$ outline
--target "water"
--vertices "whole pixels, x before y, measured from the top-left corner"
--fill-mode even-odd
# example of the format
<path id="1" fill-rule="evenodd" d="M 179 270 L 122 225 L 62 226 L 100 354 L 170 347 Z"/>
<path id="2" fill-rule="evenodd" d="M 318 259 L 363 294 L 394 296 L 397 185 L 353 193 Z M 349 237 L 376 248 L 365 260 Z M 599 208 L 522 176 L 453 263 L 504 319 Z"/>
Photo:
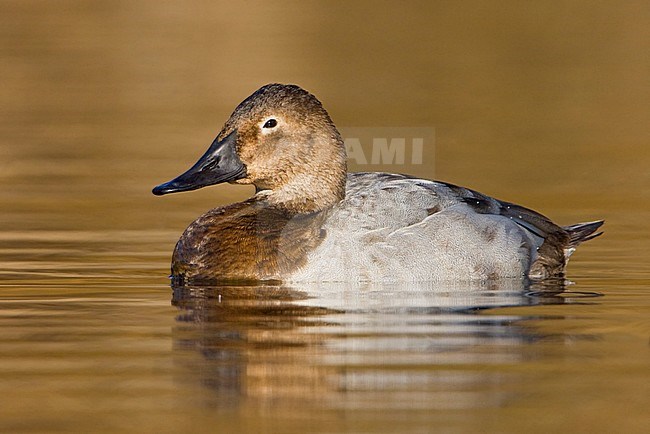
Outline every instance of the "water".
<path id="1" fill-rule="evenodd" d="M 333 3 L 295 8 L 277 2 L 243 6 L 198 1 L 180 6 L 150 2 L 3 2 L 0 31 L 3 84 L 0 90 L 0 317 L 0 432 L 176 432 L 181 430 L 205 432 L 646 432 L 650 431 L 650 286 L 649 107 L 647 6 L 608 3 L 561 9 L 507 2 L 501 7 L 409 4 L 399 11 L 364 4 Z M 479 286 L 401 285 L 324 285 L 172 288 L 167 277 L 172 246 L 188 222 L 211 207 L 243 199 L 252 193 L 246 187 L 224 186 L 162 198 L 152 196 L 149 189 L 186 169 L 203 152 L 234 106 L 258 86 L 274 80 L 299 83 L 320 96 L 336 123 L 346 128 L 390 127 L 435 128 L 436 144 L 425 149 L 424 164 L 400 167 L 353 165 L 352 170 L 390 170 L 446 180 L 537 209 L 562 224 L 606 218 L 605 235 L 582 246 L 571 260 L 567 288 L 523 288 L 508 282 Z"/>

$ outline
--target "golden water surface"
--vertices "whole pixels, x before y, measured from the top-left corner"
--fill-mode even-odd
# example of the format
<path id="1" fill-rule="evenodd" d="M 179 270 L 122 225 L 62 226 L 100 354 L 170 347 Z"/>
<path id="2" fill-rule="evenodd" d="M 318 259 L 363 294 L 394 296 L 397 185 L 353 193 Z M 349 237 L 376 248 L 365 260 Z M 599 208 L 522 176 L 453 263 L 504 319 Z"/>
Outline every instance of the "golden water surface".
<path id="1" fill-rule="evenodd" d="M 581 1 L 555 2 L 351 2 L 81 1 L 7 0 L 0 7 L 0 432 L 446 432 L 650 432 L 650 55 L 650 8 L 647 2 Z M 513 286 L 445 287 L 438 285 L 328 285 L 171 288 L 167 278 L 172 247 L 187 223 L 209 208 L 248 197 L 249 188 L 225 185 L 161 198 L 151 195 L 150 188 L 186 170 L 206 148 L 236 104 L 261 85 L 273 81 L 297 83 L 316 94 L 342 129 L 407 128 L 436 132 L 424 146 L 422 164 L 349 164 L 352 170 L 385 170 L 438 178 L 537 209 L 562 224 L 605 218 L 605 235 L 580 247 L 568 268 L 573 284 L 557 295 Z"/>

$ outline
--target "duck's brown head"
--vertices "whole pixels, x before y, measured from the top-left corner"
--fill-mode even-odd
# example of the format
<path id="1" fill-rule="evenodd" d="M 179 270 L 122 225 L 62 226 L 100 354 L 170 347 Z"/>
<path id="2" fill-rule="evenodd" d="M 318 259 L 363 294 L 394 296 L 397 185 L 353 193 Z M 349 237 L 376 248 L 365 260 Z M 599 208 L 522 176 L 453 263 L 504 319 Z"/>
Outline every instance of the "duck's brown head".
<path id="1" fill-rule="evenodd" d="M 224 182 L 255 185 L 259 196 L 271 202 L 296 212 L 311 212 L 328 208 L 343 198 L 345 193 L 346 167 L 346 157 L 343 141 L 328 114 L 316 97 L 296 85 L 269 84 L 261 88 L 239 104 L 208 150 L 192 168 L 173 180 L 155 187 L 152 193 L 159 195 L 196 189 Z"/>

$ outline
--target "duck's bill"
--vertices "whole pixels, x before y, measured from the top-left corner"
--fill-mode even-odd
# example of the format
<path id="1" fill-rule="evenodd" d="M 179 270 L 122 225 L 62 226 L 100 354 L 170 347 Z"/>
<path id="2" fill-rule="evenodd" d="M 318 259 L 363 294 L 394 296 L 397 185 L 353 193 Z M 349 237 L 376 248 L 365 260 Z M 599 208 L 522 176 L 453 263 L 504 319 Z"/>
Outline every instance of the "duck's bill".
<path id="1" fill-rule="evenodd" d="M 156 195 L 161 195 L 178 192 L 194 190 L 211 185 L 232 181 L 246 177 L 246 168 L 237 155 L 236 149 L 237 133 L 234 131 L 221 141 L 215 140 L 206 152 L 189 170 L 172 180 L 157 186 L 151 191 Z"/>

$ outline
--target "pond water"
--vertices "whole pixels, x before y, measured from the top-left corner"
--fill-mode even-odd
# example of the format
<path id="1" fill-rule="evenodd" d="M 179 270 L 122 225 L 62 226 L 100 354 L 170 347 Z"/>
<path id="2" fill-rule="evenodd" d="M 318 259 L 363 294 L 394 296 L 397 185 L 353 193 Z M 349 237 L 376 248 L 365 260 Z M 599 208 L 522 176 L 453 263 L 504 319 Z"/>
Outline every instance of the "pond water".
<path id="1" fill-rule="evenodd" d="M 650 102 L 647 7 L 603 3 L 560 10 L 511 2 L 490 10 L 470 1 L 463 6 L 410 3 L 398 10 L 373 8 L 368 2 L 313 4 L 285 11 L 283 2 L 241 6 L 199 1 L 178 5 L 148 1 L 95 3 L 22 1 L 5 3 L 0 18 L 2 80 L 0 113 L 0 365 L 0 432 L 449 432 L 650 432 L 650 377 L 650 136 L 647 126 Z M 183 172 L 204 151 L 235 105 L 259 86 L 272 81 L 297 82 L 316 94 L 342 129 L 367 132 L 379 127 L 422 128 L 436 136 L 425 145 L 422 161 L 403 165 L 350 163 L 350 170 L 386 170 L 442 179 L 539 210 L 561 224 L 605 218 L 605 235 L 580 247 L 570 262 L 566 288 L 528 288 L 509 282 L 469 285 L 409 284 L 279 285 L 172 288 L 167 276 L 173 245 L 186 225 L 209 208 L 248 197 L 251 189 L 227 185 L 157 199 L 150 188 Z"/>

